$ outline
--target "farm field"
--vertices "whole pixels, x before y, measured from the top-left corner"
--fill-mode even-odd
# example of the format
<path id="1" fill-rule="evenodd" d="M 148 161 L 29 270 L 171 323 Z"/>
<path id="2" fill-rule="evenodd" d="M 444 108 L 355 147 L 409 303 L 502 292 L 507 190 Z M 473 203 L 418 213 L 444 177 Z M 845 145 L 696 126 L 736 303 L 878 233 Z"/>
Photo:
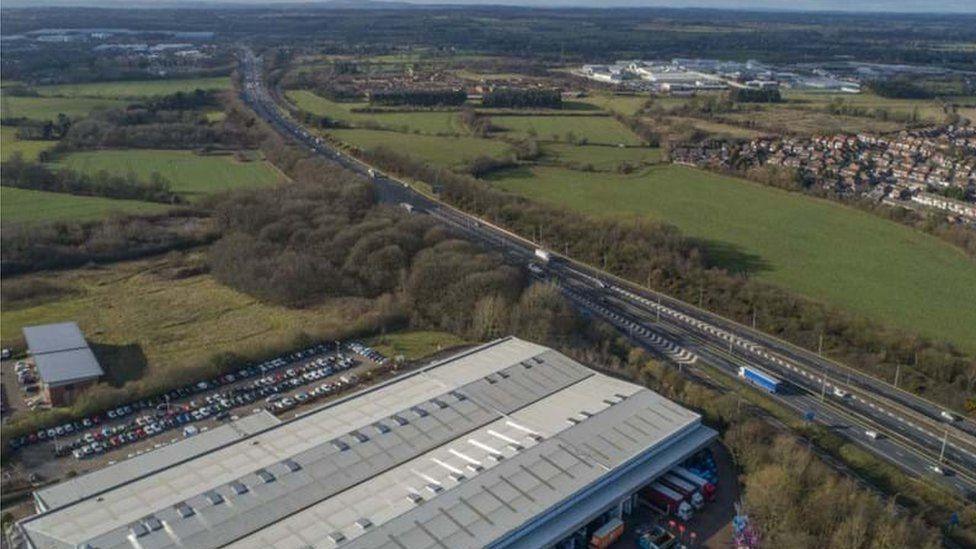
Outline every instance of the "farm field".
<path id="1" fill-rule="evenodd" d="M 384 146 L 396 151 L 414 156 L 443 167 L 453 167 L 463 164 L 468 160 L 481 156 L 501 156 L 510 150 L 509 146 L 501 141 L 471 137 L 443 137 L 407 134 L 396 132 L 376 130 L 336 129 L 328 132 L 340 140 L 366 150 Z"/>
<path id="2" fill-rule="evenodd" d="M 650 98 L 647 94 L 641 95 L 619 95 L 607 93 L 595 93 L 579 100 L 596 106 L 602 109 L 610 111 L 615 111 L 627 115 L 633 115 L 637 113 Z"/>
<path id="3" fill-rule="evenodd" d="M 366 343 L 382 354 L 392 359 L 402 355 L 407 360 L 416 360 L 440 351 L 468 343 L 457 336 L 446 332 L 434 331 L 407 331 L 379 336 L 368 339 Z"/>
<path id="4" fill-rule="evenodd" d="M 591 143 L 615 145 L 619 144 L 630 145 L 639 145 L 640 141 L 633 133 L 610 116 L 498 116 L 492 117 L 492 124 L 512 134 L 531 135 L 533 131 L 539 140 L 567 141 L 570 133 L 578 139 L 584 137 Z"/>
<path id="5" fill-rule="evenodd" d="M 299 108 L 319 116 L 325 116 L 354 125 L 375 127 L 404 132 L 414 132 L 433 135 L 452 135 L 468 133 L 458 119 L 457 112 L 451 111 L 373 113 L 353 112 L 353 109 L 367 107 L 368 103 L 342 103 L 329 100 L 306 90 L 288 90 L 285 95 Z"/>
<path id="6" fill-rule="evenodd" d="M 285 178 L 279 172 L 265 161 L 240 162 L 230 155 L 208 156 L 198 155 L 190 151 L 158 150 L 105 150 L 101 151 L 72 153 L 59 160 L 59 165 L 89 173 L 105 170 L 111 173 L 125 174 L 131 171 L 146 180 L 156 171 L 171 182 L 173 190 L 186 196 L 192 200 L 229 189 L 273 184 Z"/>
<path id="7" fill-rule="evenodd" d="M 916 108 L 921 119 L 936 123 L 942 122 L 944 115 L 943 110 L 936 100 L 901 99 L 885 98 L 869 92 L 857 94 L 839 93 L 829 93 L 787 90 L 784 94 L 785 104 L 793 107 L 822 109 L 833 101 L 841 100 L 845 105 L 869 109 L 884 108 L 895 114 L 910 115 Z"/>
<path id="8" fill-rule="evenodd" d="M 22 97 L 13 96 L 5 98 L 2 113 L 3 118 L 24 118 L 43 121 L 56 119 L 60 112 L 73 119 L 84 118 L 94 109 L 115 108 L 125 106 L 127 102 L 115 99 L 72 97 L 73 98 L 50 97 Z"/>
<path id="9" fill-rule="evenodd" d="M 56 193 L 9 187 L 0 187 L 0 219 L 4 223 L 26 223 L 52 221 L 85 221 L 106 217 L 116 212 L 128 214 L 149 214 L 160 213 L 168 209 L 167 205 L 131 200 L 121 200 Z"/>
<path id="10" fill-rule="evenodd" d="M 232 86 L 229 77 L 210 77 L 206 78 L 142 80 L 88 83 L 41 86 L 36 89 L 42 96 L 53 97 L 124 98 L 136 98 L 168 95 L 180 92 L 191 92 L 197 89 L 212 90 L 219 90 L 228 89 Z"/>
<path id="11" fill-rule="evenodd" d="M 934 237 L 877 217 L 832 203 L 686 167 L 669 165 L 653 167 L 633 175 L 593 174 L 556 168 L 517 169 L 493 178 L 498 186 L 540 201 L 564 206 L 595 216 L 644 216 L 673 224 L 690 236 L 700 238 L 720 249 L 730 246 L 757 258 L 762 265 L 755 277 L 890 325 L 953 343 L 971 352 L 976 350 L 972 329 L 976 324 L 976 308 L 959 305 L 976 302 L 976 265 L 961 252 Z"/>
<path id="12" fill-rule="evenodd" d="M 2 157 L 2 161 L 6 161 L 17 152 L 21 153 L 25 160 L 34 161 L 42 151 L 52 148 L 56 145 L 56 141 L 25 140 L 21 140 L 16 137 L 16 128 L 3 126 L 0 130 L 0 157 Z"/>
<path id="13" fill-rule="evenodd" d="M 838 115 L 804 108 L 790 108 L 782 106 L 755 111 L 730 113 L 722 115 L 722 120 L 732 125 L 753 125 L 754 129 L 777 133 L 784 132 L 795 134 L 854 133 L 864 132 L 871 133 L 884 133 L 897 131 L 905 127 L 904 123 L 876 119 L 867 117 Z"/>
<path id="14" fill-rule="evenodd" d="M 303 333 L 310 336 L 356 326 L 357 321 L 375 314 L 368 300 L 341 299 L 302 309 L 293 309 L 265 304 L 221 284 L 205 273 L 181 278 L 169 274 L 175 267 L 204 261 L 203 256 L 170 255 L 161 258 L 115 263 L 107 266 L 38 273 L 18 277 L 17 283 L 43 284 L 60 289 L 63 295 L 44 301 L 5 302 L 0 338 L 5 347 L 20 340 L 22 326 L 75 319 L 100 354 L 119 357 L 119 362 L 106 365 L 117 379 L 127 380 L 170 372 L 198 363 L 219 352 L 245 352 L 252 346 L 294 342 Z"/>
<path id="15" fill-rule="evenodd" d="M 623 148 L 611 146 L 591 145 L 579 146 L 562 143 L 548 143 L 542 146 L 543 153 L 542 162 L 553 162 L 576 168 L 588 166 L 600 171 L 613 171 L 623 163 L 637 164 L 658 162 L 661 158 L 660 148 L 629 147 Z"/>

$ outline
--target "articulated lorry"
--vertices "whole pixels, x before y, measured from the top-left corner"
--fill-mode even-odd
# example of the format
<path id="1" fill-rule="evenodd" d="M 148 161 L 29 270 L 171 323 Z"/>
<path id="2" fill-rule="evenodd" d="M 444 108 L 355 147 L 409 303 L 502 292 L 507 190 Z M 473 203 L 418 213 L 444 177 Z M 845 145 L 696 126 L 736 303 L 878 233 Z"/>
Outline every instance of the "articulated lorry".
<path id="1" fill-rule="evenodd" d="M 707 501 L 713 501 L 715 498 L 717 487 L 712 483 L 703 477 L 682 466 L 672 468 L 671 472 L 686 481 L 695 485 Z"/>
<path id="2" fill-rule="evenodd" d="M 695 485 L 687 481 L 672 473 L 667 473 L 659 479 L 659 482 L 677 492 L 684 497 L 685 501 L 691 504 L 696 510 L 701 509 L 704 505 L 704 498 Z"/>
<path id="3" fill-rule="evenodd" d="M 622 520 L 618 518 L 612 518 L 605 524 L 594 532 L 589 544 L 589 549 L 604 549 L 608 547 L 622 536 L 625 526 Z"/>
<path id="4" fill-rule="evenodd" d="M 670 488 L 659 482 L 655 482 L 640 491 L 640 495 L 651 507 L 656 509 L 667 515 L 673 515 L 682 520 L 687 521 L 693 516 L 693 510 L 691 505 L 686 501 L 682 495 Z"/>

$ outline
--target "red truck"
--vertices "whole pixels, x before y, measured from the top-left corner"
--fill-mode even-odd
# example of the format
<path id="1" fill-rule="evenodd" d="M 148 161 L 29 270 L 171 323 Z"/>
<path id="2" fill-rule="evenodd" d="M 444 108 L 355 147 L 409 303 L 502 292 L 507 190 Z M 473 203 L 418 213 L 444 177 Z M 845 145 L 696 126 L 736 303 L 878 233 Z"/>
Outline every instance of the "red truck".
<path id="1" fill-rule="evenodd" d="M 702 477 L 681 466 L 679 466 L 672 469 L 671 472 L 685 480 L 697 486 L 700 491 L 707 501 L 714 501 L 717 489 L 715 485 Z"/>
<path id="2" fill-rule="evenodd" d="M 655 482 L 640 491 L 640 495 L 652 506 L 660 510 L 665 514 L 671 514 L 681 519 L 686 521 L 690 519 L 693 513 L 691 505 L 686 501 L 682 495 L 670 488 L 659 482 Z"/>

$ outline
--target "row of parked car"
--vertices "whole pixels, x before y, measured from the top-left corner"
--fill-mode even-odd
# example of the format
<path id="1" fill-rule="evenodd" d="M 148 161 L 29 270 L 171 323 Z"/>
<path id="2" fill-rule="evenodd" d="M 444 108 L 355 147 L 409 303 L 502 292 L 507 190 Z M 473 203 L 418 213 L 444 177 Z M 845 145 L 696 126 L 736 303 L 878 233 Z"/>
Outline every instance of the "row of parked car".
<path id="1" fill-rule="evenodd" d="M 307 384 L 336 371 L 345 370 L 355 365 L 355 359 L 341 354 L 311 358 L 330 351 L 333 346 L 321 344 L 255 365 L 246 366 L 235 372 L 222 375 L 214 379 L 180 387 L 158 397 L 144 399 L 75 421 L 31 433 L 11 440 L 10 447 L 15 449 L 46 441 L 60 442 L 62 437 L 76 437 L 56 445 L 56 452 L 62 455 L 72 454 L 81 459 L 182 425 L 214 416 L 223 419 L 229 416 L 229 409 L 280 393 Z M 177 406 L 171 402 L 199 395 L 209 391 L 208 395 Z M 248 384 L 240 384 L 223 391 L 215 390 L 250 378 L 259 378 Z M 135 419 L 122 423 L 106 425 L 137 414 Z M 305 360 L 310 360 L 300 367 L 284 369 L 290 365 Z"/>
<path id="2" fill-rule="evenodd" d="M 312 360 L 303 365 L 278 371 L 264 370 L 264 375 L 247 383 L 238 384 L 177 406 L 160 404 L 154 414 L 145 414 L 125 423 L 87 433 L 56 449 L 57 454 L 66 456 L 69 452 L 77 458 L 82 459 L 191 423 L 204 420 L 211 417 L 221 420 L 229 419 L 231 409 L 255 402 L 262 398 L 278 401 L 282 394 L 332 374 L 352 368 L 357 362 L 349 356 L 333 355 Z M 351 383 L 347 380 L 329 384 L 337 387 Z M 232 383 L 241 379 L 237 377 L 227 382 Z M 286 397 L 278 402 L 293 399 Z M 308 399 L 307 393 L 303 401 Z"/>

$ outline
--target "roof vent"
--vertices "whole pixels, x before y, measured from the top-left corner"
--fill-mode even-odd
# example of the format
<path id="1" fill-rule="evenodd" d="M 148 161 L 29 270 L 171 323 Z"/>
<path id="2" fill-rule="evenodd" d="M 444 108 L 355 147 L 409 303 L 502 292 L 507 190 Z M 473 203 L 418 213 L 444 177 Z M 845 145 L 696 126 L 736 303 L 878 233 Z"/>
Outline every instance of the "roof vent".
<path id="1" fill-rule="evenodd" d="M 159 519 L 154 516 L 150 516 L 144 521 L 144 525 L 151 531 L 155 531 L 161 529 L 163 525 Z"/>
<path id="2" fill-rule="evenodd" d="M 484 467 L 479 464 L 469 464 L 465 467 L 471 471 L 475 473 L 478 473 L 484 470 Z"/>
<path id="3" fill-rule="evenodd" d="M 361 529 L 365 530 L 373 526 L 373 524 L 370 519 L 366 518 L 361 518 L 356 521 L 356 525 L 360 527 Z"/>
<path id="4" fill-rule="evenodd" d="M 451 391 L 451 395 L 458 401 L 464 401 L 468 398 L 465 395 L 457 391 Z"/>
<path id="5" fill-rule="evenodd" d="M 182 502 L 175 505 L 175 509 L 182 519 L 188 518 L 194 515 L 195 511 L 185 502 Z"/>
<path id="6" fill-rule="evenodd" d="M 435 493 L 435 494 L 440 492 L 443 491 L 443 487 L 441 485 L 434 483 L 427 483 L 426 487 L 431 493 Z"/>
<path id="7" fill-rule="evenodd" d="M 536 442 L 542 442 L 544 439 L 544 437 L 538 433 L 531 433 L 527 435 L 528 437 Z"/>
<path id="8" fill-rule="evenodd" d="M 531 359 L 534 361 L 538 364 L 542 364 L 544 361 L 541 357 L 537 356 L 536 356 Z"/>
<path id="9" fill-rule="evenodd" d="M 327 535 L 334 544 L 338 544 L 346 540 L 345 535 L 339 531 L 335 531 Z"/>
<path id="10" fill-rule="evenodd" d="M 423 500 L 422 496 L 416 493 L 410 492 L 407 496 L 408 500 L 409 500 L 414 504 L 419 505 Z"/>
<path id="11" fill-rule="evenodd" d="M 352 431 L 350 434 L 355 438 L 361 443 L 364 443 L 370 440 L 368 436 L 358 431 Z"/>
<path id="12" fill-rule="evenodd" d="M 451 472 L 449 476 L 456 482 L 460 482 L 466 479 L 466 478 L 463 474 L 455 472 Z"/>
<path id="13" fill-rule="evenodd" d="M 130 532 L 133 536 L 137 538 L 142 537 L 148 534 L 149 530 L 146 526 L 141 523 L 135 523 L 130 526 Z"/>
<path id="14" fill-rule="evenodd" d="M 411 408 L 411 410 L 415 413 L 421 418 L 425 417 L 429 415 L 428 411 L 418 406 L 416 406 Z"/>
<path id="15" fill-rule="evenodd" d="M 569 417 L 568 420 L 571 424 L 576 425 L 580 423 L 581 421 L 577 418 L 573 417 Z"/>
<path id="16" fill-rule="evenodd" d="M 524 448 L 523 446 L 517 443 L 512 443 L 508 444 L 508 447 L 517 452 L 523 450 Z"/>
<path id="17" fill-rule="evenodd" d="M 373 425 L 376 430 L 381 434 L 389 433 L 392 430 L 386 425 L 381 423 L 377 423 Z"/>
<path id="18" fill-rule="evenodd" d="M 604 399 L 601 401 L 610 406 L 612 406 L 618 403 L 609 399 Z"/>
<path id="19" fill-rule="evenodd" d="M 281 462 L 292 472 L 296 472 L 302 469 L 301 465 L 291 459 L 286 459 Z"/>
<path id="20" fill-rule="evenodd" d="M 210 491 L 205 494 L 206 499 L 213 505 L 221 504 L 224 500 L 223 496 L 218 493 L 214 491 Z"/>
<path id="21" fill-rule="evenodd" d="M 240 495 L 244 494 L 248 492 L 247 486 L 238 480 L 230 482 L 230 486 L 236 495 Z"/>
<path id="22" fill-rule="evenodd" d="M 614 396 L 615 396 L 621 400 L 625 400 L 627 397 L 626 395 L 619 393 L 615 393 Z"/>
<path id="23" fill-rule="evenodd" d="M 494 377 L 490 376 L 486 376 L 484 379 L 490 384 L 494 384 L 498 382 L 497 381 Z"/>
<path id="24" fill-rule="evenodd" d="M 393 419 L 401 426 L 407 425 L 409 422 L 405 417 L 401 416 L 398 414 L 392 416 Z"/>
<path id="25" fill-rule="evenodd" d="M 584 410 L 579 413 L 587 418 L 590 418 L 594 416 L 594 414 L 588 411 Z"/>
<path id="26" fill-rule="evenodd" d="M 334 439 L 331 443 L 336 449 L 340 451 L 345 451 L 350 449 L 349 445 L 345 442 L 339 439 Z"/>
<path id="27" fill-rule="evenodd" d="M 504 371 L 499 371 L 498 370 L 497 375 L 503 379 L 508 379 L 510 376 L 511 375 Z"/>
<path id="28" fill-rule="evenodd" d="M 448 407 L 448 404 L 443 401 L 439 399 L 435 398 L 430 401 L 436 406 L 441 409 L 444 409 Z"/>
<path id="29" fill-rule="evenodd" d="M 275 480 L 275 476 L 271 473 L 265 469 L 260 469 L 255 474 L 265 483 L 270 483 Z"/>

